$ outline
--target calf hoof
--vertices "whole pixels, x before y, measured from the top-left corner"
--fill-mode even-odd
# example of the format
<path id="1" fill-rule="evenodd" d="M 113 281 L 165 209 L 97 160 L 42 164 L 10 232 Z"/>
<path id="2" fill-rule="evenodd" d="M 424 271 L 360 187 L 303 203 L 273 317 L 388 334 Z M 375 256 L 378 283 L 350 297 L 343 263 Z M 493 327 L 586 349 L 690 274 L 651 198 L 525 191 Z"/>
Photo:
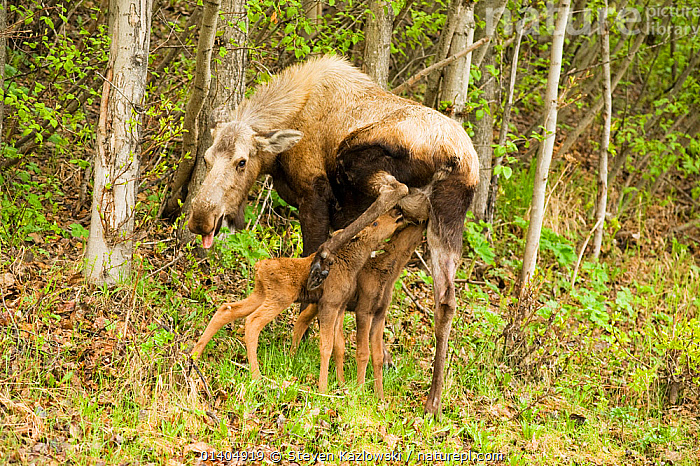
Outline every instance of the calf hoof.
<path id="1" fill-rule="evenodd" d="M 317 254 L 311 266 L 310 272 L 307 281 L 307 287 L 309 290 L 313 290 L 321 286 L 327 277 L 329 273 L 329 264 L 327 260 L 322 259 L 321 255 Z"/>
<path id="2" fill-rule="evenodd" d="M 439 420 L 441 416 L 441 403 L 440 399 L 433 399 L 429 396 L 424 407 L 424 417 L 431 418 Z"/>
<path id="3" fill-rule="evenodd" d="M 385 347 L 383 350 L 383 368 L 386 372 L 390 369 L 396 369 L 396 366 L 393 361 L 393 358 L 390 352 Z"/>

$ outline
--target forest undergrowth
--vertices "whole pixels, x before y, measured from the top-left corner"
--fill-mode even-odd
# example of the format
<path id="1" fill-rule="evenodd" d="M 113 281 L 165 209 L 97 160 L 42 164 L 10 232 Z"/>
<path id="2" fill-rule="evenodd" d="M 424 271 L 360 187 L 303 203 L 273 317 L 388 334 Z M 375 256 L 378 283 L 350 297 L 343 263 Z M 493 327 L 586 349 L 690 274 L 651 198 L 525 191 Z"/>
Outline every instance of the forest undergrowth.
<path id="1" fill-rule="evenodd" d="M 251 292 L 254 263 L 262 258 L 301 255 L 302 243 L 297 210 L 278 197 L 269 178 L 259 180 L 248 198 L 246 229 L 218 237 L 208 254 L 194 245 L 178 247 L 178 222 L 161 218 L 175 172 L 183 161 L 183 121 L 196 69 L 196 48 L 202 13 L 194 1 L 154 2 L 146 93 L 139 129 L 140 158 L 132 277 L 114 287 L 85 284 L 83 262 L 89 229 L 96 132 L 109 53 L 108 0 L 71 2 L 19 0 L 9 5 L 6 52 L 0 155 L 0 464 L 163 465 L 199 464 L 202 451 L 212 455 L 211 464 L 357 464 L 348 453 L 395 453 L 388 463 L 444 463 L 430 453 L 489 454 L 465 462 L 516 465 L 699 465 L 700 459 L 700 224 L 697 219 L 700 167 L 697 34 L 681 34 L 699 15 L 655 16 L 644 36 L 621 34 L 629 25 L 621 4 L 649 15 L 653 2 L 620 2 L 610 21 L 614 74 L 610 191 L 600 261 L 591 260 L 601 122 L 594 119 L 601 78 L 597 35 L 567 35 L 559 102 L 561 107 L 536 274 L 525 291 L 516 291 L 530 215 L 536 154 L 552 39 L 543 2 L 505 2 L 508 14 L 491 33 L 492 50 L 482 66 L 472 65 L 463 115 L 452 102 L 435 97 L 434 107 L 462 120 L 480 152 L 490 148 L 501 161 L 493 224 L 466 219 L 462 262 L 457 273 L 457 310 L 450 339 L 441 418 L 422 415 L 430 384 L 434 343 L 433 295 L 428 252 L 423 243 L 397 283 L 384 335 L 396 366 L 384 372 L 385 402 L 374 396 L 371 368 L 366 386 L 356 387 L 354 315 L 345 316 L 347 384 L 338 385 L 332 367 L 328 394 L 319 394 L 318 328 L 314 327 L 295 355 L 291 350 L 291 332 L 299 307 L 289 309 L 262 331 L 259 350 L 263 380 L 251 380 L 243 340 L 243 321 L 228 325 L 213 338 L 194 368 L 187 357 L 217 307 Z M 239 77 L 247 93 L 289 65 L 319 54 L 338 53 L 357 65 L 364 64 L 366 2 L 324 2 L 325 16 L 308 19 L 299 0 L 250 0 L 245 14 L 221 14 L 212 64 L 245 49 Z M 485 6 L 486 2 L 399 0 L 393 6 L 389 88 L 395 88 L 437 62 L 451 5 Z M 511 123 L 503 126 L 509 69 L 516 69 Z M 440 82 L 430 77 L 403 94 L 419 102 Z M 577 2 L 574 23 L 599 10 L 600 2 Z M 518 39 L 513 31 L 522 10 L 536 15 L 525 19 L 534 29 Z M 242 43 L 224 43 L 226 27 L 243 33 Z M 485 22 L 479 20 L 476 33 L 486 37 Z M 521 59 L 511 61 L 522 38 Z"/>
<path id="2" fill-rule="evenodd" d="M 588 234 L 578 213 L 592 195 L 584 169 L 561 166 L 549 199 L 550 215 L 543 236 L 539 275 L 520 301 L 513 296 L 527 213 L 527 171 L 517 172 L 504 185 L 499 217 L 511 220 L 490 226 L 472 221 L 466 222 L 464 260 L 458 272 L 458 311 L 452 331 L 442 419 L 424 418 L 421 407 L 429 386 L 433 348 L 431 279 L 422 262 L 428 255 L 415 256 L 396 287 L 385 336 L 397 366 L 385 372 L 386 402 L 379 402 L 370 386 L 354 386 L 354 316 L 346 316 L 348 384 L 339 387 L 332 375 L 329 395 L 317 393 L 318 351 L 316 330 L 295 355 L 290 352 L 291 329 L 298 309 L 290 309 L 263 331 L 260 350 L 263 381 L 250 380 L 242 337 L 242 321 L 225 328 L 210 343 L 194 371 L 186 356 L 218 304 L 245 296 L 252 287 L 252 264 L 261 258 L 300 254 L 300 231 L 292 209 L 277 198 L 267 182 L 260 182 L 246 214 L 250 229 L 225 237 L 209 256 L 176 249 L 175 228 L 158 220 L 143 202 L 133 279 L 115 288 L 93 289 L 83 283 L 80 267 L 85 240 L 75 189 L 46 195 L 46 186 L 64 186 L 72 181 L 71 170 L 59 161 L 46 161 L 54 168 L 37 173 L 25 166 L 4 186 L 33 194 L 41 201 L 27 204 L 22 225 L 52 224 L 56 227 L 18 235 L 19 228 L 3 228 L 0 397 L 0 451 L 7 462 L 42 464 L 194 464 L 201 451 L 224 452 L 247 451 L 267 457 L 278 450 L 287 464 L 296 452 L 320 453 L 397 451 L 403 454 L 467 451 L 505 454 L 504 464 L 696 464 L 698 460 L 698 366 L 700 347 L 698 250 L 666 234 L 671 226 L 655 219 L 673 218 L 674 202 L 640 205 L 640 214 L 623 225 L 610 224 L 600 263 L 582 260 L 572 287 L 578 248 Z M 218 464 L 235 464 L 234 458 L 221 456 Z M 139 196 L 157 195 L 156 185 Z M 482 233 L 488 227 L 494 244 Z"/>

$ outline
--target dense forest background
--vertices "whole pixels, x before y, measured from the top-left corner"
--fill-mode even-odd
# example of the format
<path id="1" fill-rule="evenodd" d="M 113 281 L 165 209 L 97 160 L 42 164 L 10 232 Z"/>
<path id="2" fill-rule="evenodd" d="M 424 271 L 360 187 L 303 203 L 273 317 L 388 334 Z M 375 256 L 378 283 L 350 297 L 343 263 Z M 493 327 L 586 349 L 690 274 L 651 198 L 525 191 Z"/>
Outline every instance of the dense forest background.
<path id="1" fill-rule="evenodd" d="M 280 452 L 286 465 L 292 452 L 391 451 L 403 452 L 501 452 L 507 456 L 497 464 L 697 464 L 700 459 L 698 412 L 700 365 L 700 216 L 700 1 L 636 1 L 564 0 L 557 4 L 496 0 L 465 1 L 161 0 L 3 1 L 0 19 L 0 270 L 0 454 L 4 464 L 196 464 L 199 452 L 243 451 Z M 389 90 L 432 107 L 461 122 L 472 137 L 480 159 L 481 185 L 465 227 L 463 262 L 457 274 L 458 310 L 451 335 L 442 418 L 422 417 L 433 351 L 432 292 L 425 248 L 420 248 L 396 285 L 385 336 L 397 366 L 385 373 L 386 402 L 379 402 L 370 388 L 354 386 L 353 316 L 346 316 L 348 386 L 332 382 L 329 395 L 317 394 L 318 344 L 313 334 L 294 356 L 288 351 L 296 307 L 271 324 L 261 337 L 262 383 L 250 380 L 238 322 L 217 334 L 194 371 L 188 370 L 187 353 L 220 303 L 244 297 L 252 288 L 252 265 L 261 258 L 300 255 L 301 236 L 296 209 L 279 198 L 270 179 L 260 179 L 248 200 L 245 229 L 217 237 L 213 251 L 205 255 L 183 226 L 189 202 L 204 174 L 203 153 L 211 143 L 209 131 L 219 108 L 231 108 L 285 67 L 326 52 L 343 55 Z M 85 259 L 102 249 L 91 243 L 99 225 L 103 240 L 118 231 L 126 267 L 119 279 L 91 273 Z M 127 158 L 109 157 L 115 120 L 127 108 Z M 133 200 L 107 181 L 128 174 Z M 122 65 L 133 72 L 129 80 L 113 81 Z M 122 35 L 128 23 L 142 35 Z M 218 457 L 218 464 L 233 464 L 238 459 Z"/>

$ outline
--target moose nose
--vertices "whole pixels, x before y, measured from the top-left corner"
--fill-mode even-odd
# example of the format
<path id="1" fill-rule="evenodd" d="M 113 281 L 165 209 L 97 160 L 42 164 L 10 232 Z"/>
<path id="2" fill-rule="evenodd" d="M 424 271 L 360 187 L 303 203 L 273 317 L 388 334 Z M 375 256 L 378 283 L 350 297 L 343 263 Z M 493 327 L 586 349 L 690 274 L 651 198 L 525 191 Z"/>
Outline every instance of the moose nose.
<path id="1" fill-rule="evenodd" d="M 188 227 L 191 232 L 195 234 L 204 236 L 207 235 L 213 231 L 216 225 L 216 216 L 214 213 L 206 212 L 204 213 L 193 210 L 188 221 Z"/>

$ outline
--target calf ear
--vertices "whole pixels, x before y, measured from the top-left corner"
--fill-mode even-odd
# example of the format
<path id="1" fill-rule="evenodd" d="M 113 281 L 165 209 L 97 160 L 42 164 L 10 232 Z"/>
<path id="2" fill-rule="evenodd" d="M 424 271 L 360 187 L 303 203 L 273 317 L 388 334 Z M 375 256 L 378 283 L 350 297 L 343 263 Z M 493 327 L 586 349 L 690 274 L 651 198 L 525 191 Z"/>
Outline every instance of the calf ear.
<path id="1" fill-rule="evenodd" d="M 287 150 L 295 146 L 300 141 L 303 136 L 302 132 L 290 129 L 284 129 L 262 134 L 258 134 L 254 137 L 260 146 L 261 150 L 274 154 L 278 154 Z"/>

